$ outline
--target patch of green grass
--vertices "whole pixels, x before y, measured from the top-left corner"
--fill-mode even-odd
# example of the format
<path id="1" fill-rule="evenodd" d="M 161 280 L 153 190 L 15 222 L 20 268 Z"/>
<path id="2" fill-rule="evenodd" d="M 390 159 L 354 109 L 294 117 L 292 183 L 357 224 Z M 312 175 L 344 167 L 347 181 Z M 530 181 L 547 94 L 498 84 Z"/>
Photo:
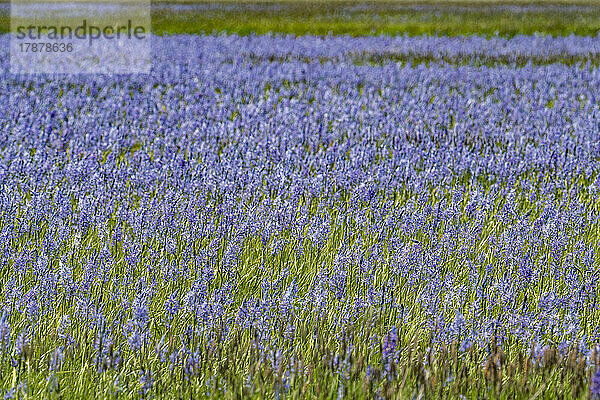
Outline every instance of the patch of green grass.
<path id="1" fill-rule="evenodd" d="M 360 3 L 338 2 L 303 2 L 261 3 L 225 3 L 215 7 L 213 3 L 199 3 L 171 8 L 165 3 L 155 3 L 152 12 L 153 30 L 158 33 L 200 33 L 225 32 L 245 35 L 253 33 L 260 34 L 274 32 L 301 35 L 308 34 L 325 35 L 330 33 L 335 35 L 346 34 L 355 36 L 376 34 L 441 35 L 497 35 L 508 36 L 539 33 L 555 35 L 595 35 L 600 27 L 600 7 L 596 5 L 571 5 L 547 4 L 523 5 L 467 3 L 431 3 L 415 4 L 380 2 Z"/>
<path id="2" fill-rule="evenodd" d="M 417 3 L 377 1 L 373 2 L 340 1 L 326 2 L 315 0 L 284 1 L 241 1 L 207 2 L 188 1 L 176 2 L 153 2 L 151 14 L 154 33 L 162 34 L 194 34 L 224 32 L 245 35 L 249 34 L 282 33 L 301 35 L 308 34 L 323 35 L 332 34 L 337 35 L 344 34 L 356 36 L 378 34 L 395 35 L 399 34 L 418 35 L 495 35 L 508 36 L 537 33 L 555 35 L 596 35 L 600 27 L 600 2 L 565 3 L 561 2 L 518 2 L 512 1 L 500 3 L 485 1 L 455 2 L 421 2 Z M 0 9 L 0 32 L 8 32 L 10 23 L 8 8 Z"/>

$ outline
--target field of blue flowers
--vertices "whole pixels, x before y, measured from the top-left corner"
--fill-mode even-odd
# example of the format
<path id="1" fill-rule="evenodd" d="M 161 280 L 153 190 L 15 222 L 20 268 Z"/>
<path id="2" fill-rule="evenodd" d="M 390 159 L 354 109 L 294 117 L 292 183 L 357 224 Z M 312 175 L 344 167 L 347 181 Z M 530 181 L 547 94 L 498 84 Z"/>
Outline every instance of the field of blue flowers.
<path id="1" fill-rule="evenodd" d="M 210 399 L 359 398 L 430 399 L 594 398 L 600 394 L 600 309 L 598 301 L 600 218 L 600 97 L 600 37 L 405 37 L 179 35 L 154 38 L 155 61 L 151 75 L 18 76 L 3 72 L 0 81 L 0 393 L 5 399 L 148 398 Z M 8 71 L 7 50 L 0 50 L 1 68 Z"/>

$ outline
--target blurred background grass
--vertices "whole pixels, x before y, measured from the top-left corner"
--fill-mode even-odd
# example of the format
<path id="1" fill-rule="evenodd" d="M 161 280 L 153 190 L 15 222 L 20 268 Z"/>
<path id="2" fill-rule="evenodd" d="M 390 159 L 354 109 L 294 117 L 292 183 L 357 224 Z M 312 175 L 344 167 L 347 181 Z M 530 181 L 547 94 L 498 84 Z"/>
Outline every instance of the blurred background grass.
<path id="1" fill-rule="evenodd" d="M 430 1 L 412 2 L 404 0 L 396 1 L 329 1 L 311 0 L 253 1 L 249 0 L 212 2 L 184 0 L 180 1 L 152 1 L 152 22 L 154 32 L 174 34 L 185 33 L 192 34 L 222 32 L 242 34 L 287 33 L 299 35 L 308 34 L 324 35 L 329 34 L 369 35 L 373 34 L 444 35 L 498 35 L 510 37 L 516 34 L 585 35 L 596 35 L 600 28 L 600 1 L 567 2 L 562 0 L 551 2 L 546 1 L 528 2 L 515 0 L 502 2 L 495 2 L 487 0 L 469 1 Z M 0 32 L 7 32 L 9 28 L 9 3 L 0 3 Z"/>
<path id="2" fill-rule="evenodd" d="M 519 33 L 528 34 L 538 33 L 556 35 L 595 35 L 600 28 L 600 7 L 598 3 L 563 4 L 559 3 L 532 3 L 446 2 L 412 3 L 404 2 L 343 2 L 303 1 L 293 2 L 282 2 L 198 3 L 153 3 L 152 17 L 153 29 L 158 33 L 195 33 L 221 31 L 242 34 L 275 32 L 298 34 L 338 34 L 361 35 L 379 34 L 438 35 L 470 35 L 474 34 L 512 36 Z"/>

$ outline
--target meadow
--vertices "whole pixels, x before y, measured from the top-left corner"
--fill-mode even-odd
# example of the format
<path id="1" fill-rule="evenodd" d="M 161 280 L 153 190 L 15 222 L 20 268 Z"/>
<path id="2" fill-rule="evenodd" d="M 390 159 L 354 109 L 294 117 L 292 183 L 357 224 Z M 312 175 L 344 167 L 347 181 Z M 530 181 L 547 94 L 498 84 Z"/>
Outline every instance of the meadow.
<path id="1" fill-rule="evenodd" d="M 0 36 L 0 233 L 0 394 L 6 399 L 168 398 L 189 399 L 444 399 L 600 399 L 600 308 L 598 302 L 600 218 L 600 40 L 593 28 L 598 14 L 595 4 L 483 3 L 462 5 L 438 3 L 409 4 L 291 3 L 173 3 L 154 24 L 152 73 L 124 75 L 9 75 L 8 36 Z M 325 11 L 337 4 L 371 16 L 392 15 L 372 36 L 353 13 L 349 24 L 332 27 Z M 423 23 L 418 30 L 390 28 L 393 15 L 428 12 L 439 7 L 444 23 Z M 198 9 L 223 15 L 208 28 L 182 20 L 197 21 Z M 265 20 L 233 19 L 226 13 L 256 8 Z M 278 6 L 296 10 L 291 25 L 268 14 Z M 543 15 L 519 26 L 524 11 Z M 495 10 L 499 19 L 483 19 L 475 13 Z M 549 23 L 564 14 L 563 26 Z M 576 19 L 582 7 L 593 11 Z"/>
<path id="2" fill-rule="evenodd" d="M 424 34 L 453 36 L 478 34 L 490 36 L 495 35 L 508 36 L 539 33 L 555 35 L 595 35 L 600 27 L 600 8 L 597 3 L 569 4 L 517 3 L 435 2 L 415 4 L 403 2 L 391 2 L 379 1 L 364 3 L 337 1 L 309 1 L 289 2 L 237 2 L 221 4 L 189 2 L 175 3 L 153 3 L 153 28 L 158 33 L 200 33 L 227 32 L 239 34 L 281 32 L 299 35 L 310 34 L 323 35 L 332 34 L 336 35 L 345 34 L 356 36 L 385 34 L 389 35 L 406 34 L 415 36 Z"/>
<path id="3" fill-rule="evenodd" d="M 325 35 L 329 34 L 361 36 L 370 35 L 421 35 L 454 36 L 460 35 L 513 36 L 519 34 L 539 34 L 567 36 L 571 34 L 594 37 L 600 28 L 600 3 L 596 0 L 562 1 L 535 1 L 511 0 L 500 2 L 485 0 L 442 0 L 413 2 L 405 0 L 388 1 L 380 0 L 371 1 L 341 0 L 326 1 L 314 0 L 289 0 L 275 1 L 267 0 L 245 1 L 226 0 L 218 2 L 211 1 L 165 0 L 152 2 L 152 26 L 155 34 L 207 34 L 227 32 L 245 35 L 252 33 L 258 34 L 277 33 Z M 8 32 L 10 26 L 8 2 L 0 2 L 0 32 Z"/>

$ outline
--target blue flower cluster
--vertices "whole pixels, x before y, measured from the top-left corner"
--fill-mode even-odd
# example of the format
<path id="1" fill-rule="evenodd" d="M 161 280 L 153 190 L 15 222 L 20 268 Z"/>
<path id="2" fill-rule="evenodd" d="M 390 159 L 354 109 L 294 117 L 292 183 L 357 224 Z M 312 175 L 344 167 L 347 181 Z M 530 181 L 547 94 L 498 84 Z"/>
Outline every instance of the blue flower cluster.
<path id="1" fill-rule="evenodd" d="M 538 352 L 551 345 L 563 352 L 574 346 L 592 362 L 591 350 L 600 342 L 598 292 L 600 117 L 600 70 L 588 64 L 505 66 L 452 65 L 445 62 L 415 65 L 355 63 L 350 52 L 410 52 L 414 54 L 495 55 L 598 54 L 598 38 L 406 38 L 177 36 L 154 39 L 155 63 L 152 74 L 129 76 L 13 76 L 3 72 L 0 86 L 0 178 L 0 370 L 27 371 L 24 362 L 32 352 L 46 358 L 52 388 L 58 386 L 58 370 L 86 359 L 98 374 L 139 366 L 131 378 L 139 382 L 138 394 L 146 396 L 160 379 L 158 364 L 188 379 L 199 375 L 205 358 L 220 353 L 224 342 L 248 343 L 257 358 L 284 377 L 274 384 L 278 393 L 289 387 L 289 374 L 302 368 L 293 361 L 306 343 L 337 342 L 339 351 L 329 361 L 338 375 L 342 396 L 355 351 L 378 353 L 385 376 L 390 376 L 419 331 L 431 336 L 430 346 L 455 343 L 461 352 L 495 343 Z M 238 371 L 254 386 L 252 368 Z M 207 384 L 220 378 L 205 373 L 202 384 Z M 0 374 L 0 382 L 9 382 L 13 374 Z"/>

